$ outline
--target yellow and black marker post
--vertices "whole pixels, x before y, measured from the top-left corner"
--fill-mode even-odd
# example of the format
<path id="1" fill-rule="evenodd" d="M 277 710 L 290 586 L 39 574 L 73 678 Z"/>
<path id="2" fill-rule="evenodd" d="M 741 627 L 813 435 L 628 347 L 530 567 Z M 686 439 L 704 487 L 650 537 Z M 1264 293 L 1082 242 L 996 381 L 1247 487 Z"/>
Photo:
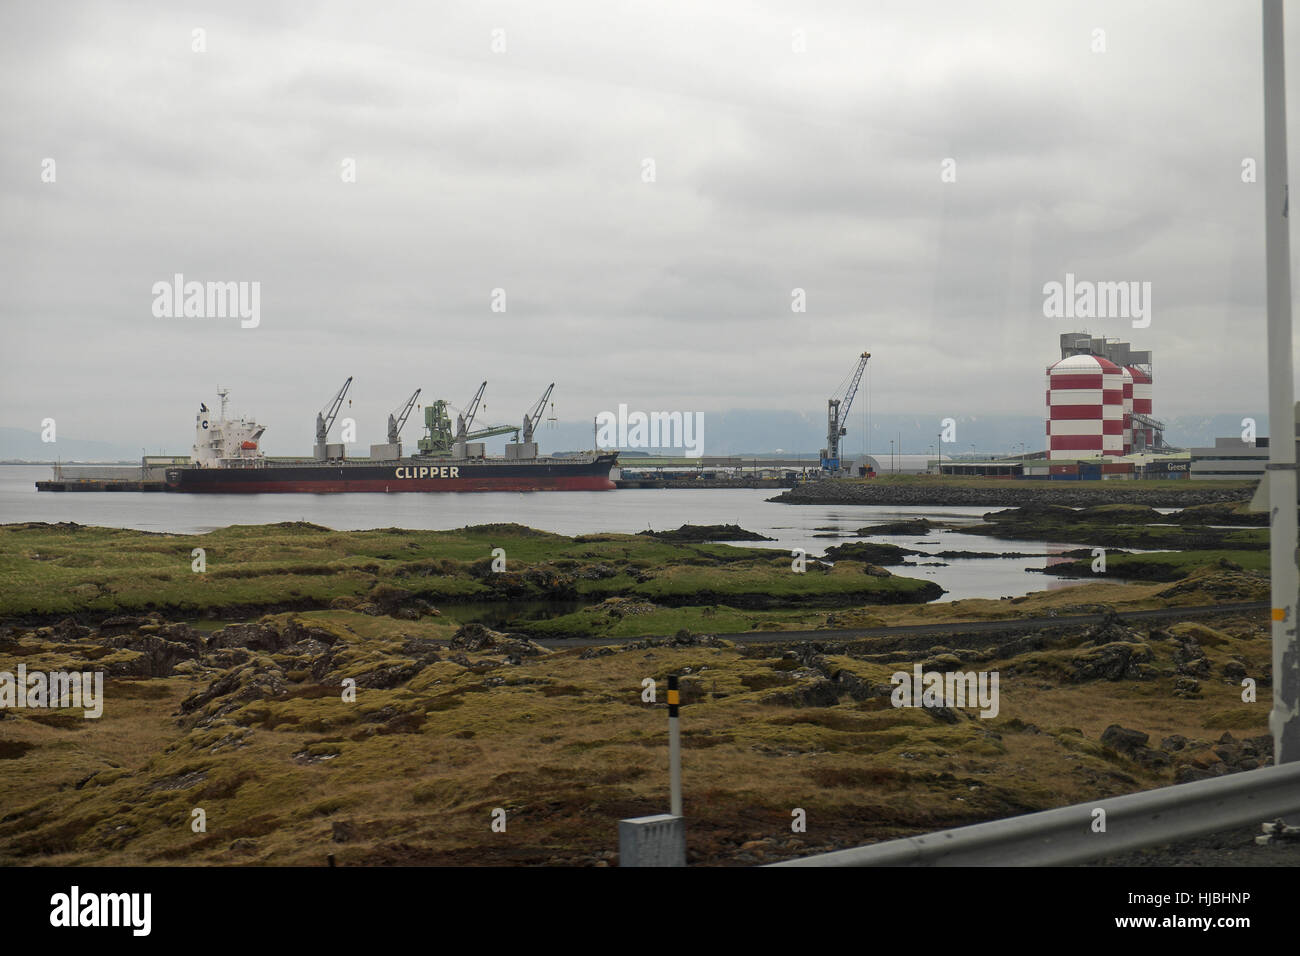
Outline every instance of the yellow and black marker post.
<path id="1" fill-rule="evenodd" d="M 678 818 L 682 816 L 681 772 L 680 749 L 679 710 L 680 699 L 677 675 L 669 675 L 668 680 L 668 690 L 667 699 L 669 715 L 670 781 L 670 813 Z"/>

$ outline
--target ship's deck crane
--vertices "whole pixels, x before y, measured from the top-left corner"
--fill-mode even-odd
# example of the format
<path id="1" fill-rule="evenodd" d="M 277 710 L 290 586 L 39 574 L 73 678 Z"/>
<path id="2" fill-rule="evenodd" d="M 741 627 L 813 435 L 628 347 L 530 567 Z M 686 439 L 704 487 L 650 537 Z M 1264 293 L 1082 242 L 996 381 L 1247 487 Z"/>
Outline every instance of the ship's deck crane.
<path id="1" fill-rule="evenodd" d="M 387 440 L 391 445 L 400 442 L 400 433 L 413 409 L 421 390 L 417 388 L 400 410 L 393 413 L 388 418 Z"/>
<path id="2" fill-rule="evenodd" d="M 326 444 L 329 430 L 332 426 L 338 414 L 347 391 L 353 381 L 353 377 L 349 376 L 343 385 L 325 409 L 318 413 L 316 424 L 316 445 L 321 446 Z"/>
<path id="3" fill-rule="evenodd" d="M 487 384 L 485 380 L 480 386 L 464 412 L 458 415 L 456 441 L 466 441 L 470 427 L 471 428 Z"/>
<path id="4" fill-rule="evenodd" d="M 523 423 L 523 443 L 532 443 L 535 428 L 545 410 L 545 406 L 554 388 L 554 383 L 551 383 L 545 391 L 530 413 L 526 413 Z"/>
<path id="5" fill-rule="evenodd" d="M 862 352 L 859 361 L 846 386 L 842 386 L 828 402 L 828 420 L 827 446 L 821 450 L 821 468 L 825 471 L 839 471 L 841 466 L 840 457 L 840 439 L 848 432 L 844 424 L 846 420 L 868 360 L 870 356 L 870 352 Z"/>

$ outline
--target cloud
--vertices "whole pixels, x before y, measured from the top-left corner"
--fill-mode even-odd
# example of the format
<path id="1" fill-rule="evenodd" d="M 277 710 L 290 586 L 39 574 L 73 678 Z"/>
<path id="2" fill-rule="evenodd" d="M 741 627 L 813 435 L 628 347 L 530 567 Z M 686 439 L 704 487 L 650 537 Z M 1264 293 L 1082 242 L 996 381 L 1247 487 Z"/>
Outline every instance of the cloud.
<path id="1" fill-rule="evenodd" d="M 872 350 L 873 408 L 881 414 L 1041 414 L 1043 368 L 1055 358 L 1061 324 L 1042 318 L 1042 285 L 1071 271 L 1082 277 L 1153 282 L 1152 327 L 1096 326 L 1155 353 L 1157 415 L 1206 415 L 1264 407 L 1262 184 L 1241 183 L 1241 159 L 1262 156 L 1258 12 L 1217 3 L 756 3 L 634 3 L 373 5 L 249 3 L 200 11 L 168 4 L 9 6 L 0 11 L 0 261 L 4 261 L 0 424 L 25 428 L 52 414 L 66 433 L 136 444 L 188 430 L 188 409 L 223 384 L 291 445 L 341 380 L 355 374 L 357 416 L 379 421 L 414 388 L 462 402 L 481 379 L 509 421 L 550 381 L 575 421 L 623 401 L 657 408 L 781 410 L 820 417 L 827 396 L 863 349 Z M 179 272 L 195 280 L 261 281 L 263 321 L 256 331 L 218 320 L 154 320 L 150 285 Z M 40 182 L 42 158 L 57 159 L 57 183 Z M 791 312 L 791 289 L 805 289 L 808 312 Z M 191 52 L 193 28 L 207 30 L 207 53 Z M 495 288 L 507 290 L 508 311 L 490 311 Z M 944 159 L 956 159 L 957 182 L 940 181 Z M 1106 53 L 1089 49 L 1096 27 L 1106 29 Z M 492 53 L 492 30 L 505 30 L 506 53 Z M 346 158 L 356 160 L 356 183 L 340 179 Z M 642 181 L 644 159 L 654 159 L 655 182 Z"/>

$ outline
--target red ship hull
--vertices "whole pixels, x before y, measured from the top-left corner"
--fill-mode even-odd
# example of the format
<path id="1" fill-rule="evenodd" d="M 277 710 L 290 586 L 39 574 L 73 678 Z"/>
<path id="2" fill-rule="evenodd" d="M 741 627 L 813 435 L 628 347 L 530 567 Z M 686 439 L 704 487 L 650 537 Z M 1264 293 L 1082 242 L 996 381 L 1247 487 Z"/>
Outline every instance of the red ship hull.
<path id="1" fill-rule="evenodd" d="M 286 493 L 510 492 L 539 491 L 605 491 L 617 488 L 608 475 L 616 460 L 615 456 L 603 455 L 585 462 L 554 459 L 525 462 L 492 462 L 458 461 L 454 463 L 411 459 L 385 464 L 366 463 L 271 465 L 252 467 L 207 468 L 181 467 L 166 470 L 166 490 L 170 492 L 233 494 Z"/>
<path id="2" fill-rule="evenodd" d="M 521 478 L 472 478 L 440 481 L 426 480 L 389 481 L 376 479 L 244 482 L 234 483 L 210 482 L 198 487 L 185 487 L 185 492 L 220 493 L 319 493 L 378 492 L 383 493 L 416 492 L 562 491 L 599 491 L 616 489 L 615 483 L 606 477 L 584 476 L 537 480 Z"/>

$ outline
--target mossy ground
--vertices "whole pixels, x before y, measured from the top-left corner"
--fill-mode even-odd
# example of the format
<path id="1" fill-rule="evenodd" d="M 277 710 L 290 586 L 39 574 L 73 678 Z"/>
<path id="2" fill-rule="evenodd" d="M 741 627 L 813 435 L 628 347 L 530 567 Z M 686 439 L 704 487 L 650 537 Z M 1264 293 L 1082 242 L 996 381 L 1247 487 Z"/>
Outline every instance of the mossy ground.
<path id="1" fill-rule="evenodd" d="M 1094 556 L 1090 554 L 1048 566 L 1047 574 L 1068 577 L 1108 576 L 1133 580 L 1178 581 L 1200 568 L 1211 566 L 1267 574 L 1269 569 L 1269 536 L 1267 527 L 1248 527 L 1266 523 L 1267 514 L 1247 512 L 1244 503 L 1192 506 L 1167 515 L 1141 505 L 1112 504 L 1076 509 L 1054 506 L 1008 509 L 984 515 L 986 523 L 962 529 L 968 533 L 1015 540 L 1066 541 L 1106 548 L 1105 570 L 1094 570 Z M 1153 553 L 1125 553 L 1130 548 Z"/>
<path id="2" fill-rule="evenodd" d="M 452 531 L 406 531 L 398 529 L 340 532 L 300 523 L 260 526 L 234 526 L 201 535 L 153 534 L 139 531 L 32 523 L 0 526 L 0 620 L 105 615 L 157 610 L 175 617 L 230 616 L 230 612 L 325 607 L 341 600 L 374 600 L 376 588 L 388 587 L 439 605 L 504 600 L 600 600 L 613 596 L 637 597 L 667 605 L 810 606 L 927 601 L 939 595 L 934 583 L 905 577 L 866 575 L 864 565 L 848 563 L 832 572 L 792 575 L 788 554 L 705 542 L 672 542 L 642 535 L 589 535 L 570 538 L 513 525 L 484 525 Z M 505 551 L 505 573 L 492 572 L 493 551 Z M 195 573 L 192 553 L 202 547 L 205 571 Z"/>
<path id="3" fill-rule="evenodd" d="M 364 687 L 365 675 L 409 661 L 401 649 L 413 640 L 448 642 L 455 628 L 437 619 L 399 622 L 340 610 L 272 617 L 340 635 L 338 666 L 319 682 L 286 655 L 255 653 L 249 667 L 283 670 L 287 678 L 280 692 L 243 701 L 214 719 L 179 712 L 181 701 L 230 672 L 206 662 L 167 678 L 110 681 L 103 718 L 89 721 L 74 713 L 16 709 L 0 721 L 0 864 L 246 863 L 319 865 L 332 853 L 340 864 L 601 864 L 612 861 L 618 820 L 665 810 L 667 771 L 663 684 L 670 673 L 684 674 L 684 763 L 692 861 L 719 864 L 775 859 L 1170 784 L 1170 771 L 1150 771 L 1104 748 L 1097 738 L 1111 724 L 1214 741 L 1225 729 L 1239 735 L 1266 732 L 1268 703 L 1243 704 L 1236 681 L 1216 678 L 1229 660 L 1261 673 L 1270 655 L 1264 615 L 1196 626 L 1213 674 L 1194 699 L 1177 698 L 1170 638 L 1147 637 L 1154 675 L 1142 680 L 1080 680 L 1079 662 L 1093 659 L 1077 632 L 1060 634 L 1038 649 L 1003 657 L 983 637 L 955 635 L 923 653 L 875 654 L 869 642 L 825 650 L 827 663 L 875 685 L 940 651 L 966 668 L 1001 672 L 1000 713 L 987 721 L 971 710 L 951 724 L 923 710 L 893 709 L 886 697 L 799 708 L 771 698 L 819 680 L 785 656 L 782 647 L 645 646 L 604 654 L 569 649 L 508 665 L 490 653 L 432 662 L 393 688 Z M 0 669 L 74 667 L 82 651 L 29 631 L 0 652 Z M 344 702 L 339 686 L 346 675 L 360 680 L 355 702 Z M 642 701 L 643 679 L 659 681 L 659 704 Z M 807 833 L 789 829 L 793 809 L 807 810 Z M 506 810 L 506 833 L 490 829 L 495 808 Z M 190 828 L 196 807 L 206 813 L 206 833 Z"/>
<path id="4" fill-rule="evenodd" d="M 1216 603 L 1255 586 L 1249 574 L 1204 569 L 1176 584 L 1125 585 L 1100 581 L 1012 600 L 970 600 L 937 605 L 842 603 L 840 575 L 883 582 L 852 561 L 804 576 L 826 605 L 753 609 L 719 603 L 666 606 L 645 592 L 591 600 L 589 631 L 611 641 L 611 650 L 566 650 L 526 657 L 458 646 L 454 602 L 440 616 L 375 613 L 376 586 L 433 597 L 410 581 L 456 580 L 452 594 L 488 584 L 472 567 L 504 545 L 512 563 L 547 565 L 585 585 L 658 583 L 657 599 L 778 588 L 777 560 L 745 549 L 608 535 L 568 539 L 507 527 L 447 532 L 334 532 L 299 525 L 268 529 L 233 528 L 196 537 L 33 526 L 0 528 L 0 566 L 8 615 L 68 611 L 89 621 L 153 606 L 265 608 L 285 580 L 316 583 L 318 600 L 353 605 L 269 614 L 259 627 L 311 638 L 274 651 L 229 646 L 212 623 L 188 638 L 204 651 L 157 678 L 128 677 L 144 656 L 93 631 L 14 623 L 0 629 L 0 671 L 111 669 L 103 717 L 35 709 L 0 710 L 0 864 L 322 864 L 330 853 L 342 864 L 606 864 L 614 861 L 618 820 L 667 809 L 666 676 L 683 674 L 685 803 L 692 863 L 756 863 L 1169 784 L 1174 770 L 1142 766 L 1103 747 L 1098 737 L 1111 724 L 1205 740 L 1267 732 L 1268 690 L 1248 705 L 1225 666 L 1264 676 L 1271 657 L 1264 613 L 1194 625 L 1209 668 L 1194 696 L 1181 695 L 1173 629 L 1139 635 L 1151 668 L 1140 679 L 1088 678 L 1096 653 L 1079 630 L 1061 629 L 1027 645 L 998 635 L 955 632 L 923 650 L 886 652 L 870 641 L 824 646 L 822 674 L 786 656 L 784 645 L 627 643 L 627 637 L 677 632 L 720 633 L 766 627 L 853 626 L 1027 617 L 1044 613 Z M 937 655 L 954 668 L 1000 671 L 1000 713 L 982 720 L 972 708 L 949 723 L 924 710 L 894 709 L 887 697 L 838 694 L 828 706 L 794 706 L 799 694 L 840 670 L 874 686 Z M 214 577 L 200 604 L 189 562 L 191 547 L 207 546 L 210 570 L 250 571 Z M 136 622 L 124 636 L 129 641 L 161 640 L 168 627 Z M 641 700 L 646 677 L 659 681 L 659 702 Z M 807 812 L 807 833 L 790 830 L 796 807 Z M 496 808 L 506 810 L 506 832 L 491 830 Z M 358 681 L 355 702 L 340 692 L 346 678 Z M 206 813 L 206 832 L 191 829 L 197 808 Z M 613 576 L 578 577 L 599 564 Z M 745 570 L 729 592 L 725 575 Z"/>

